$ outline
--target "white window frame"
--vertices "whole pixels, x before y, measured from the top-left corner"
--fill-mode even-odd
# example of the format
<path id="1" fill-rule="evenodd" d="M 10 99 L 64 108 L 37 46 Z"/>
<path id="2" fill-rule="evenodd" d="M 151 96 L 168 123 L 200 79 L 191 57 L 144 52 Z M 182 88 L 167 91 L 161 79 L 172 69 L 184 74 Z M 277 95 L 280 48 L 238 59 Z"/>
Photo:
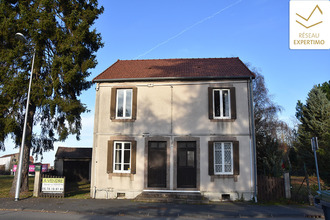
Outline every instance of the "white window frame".
<path id="1" fill-rule="evenodd" d="M 231 142 L 214 142 L 213 145 L 213 149 L 214 157 L 213 155 L 214 167 L 214 174 L 217 175 L 233 175 L 234 171 L 234 167 L 233 152 L 233 143 Z M 230 160 L 231 166 L 231 172 L 225 172 L 225 153 L 224 148 L 225 144 L 230 144 L 231 148 L 231 162 Z M 216 164 L 216 151 L 215 147 L 217 143 L 218 144 L 220 143 L 221 145 L 221 155 L 223 163 L 221 164 Z M 222 172 L 216 172 L 216 165 L 222 165 Z"/>
<path id="2" fill-rule="evenodd" d="M 117 89 L 116 96 L 116 119 L 132 119 L 133 107 L 133 89 Z M 121 91 L 119 90 L 124 91 L 123 104 L 123 116 L 118 116 L 118 91 Z M 130 116 L 126 116 L 126 109 L 127 105 L 126 101 L 127 91 L 131 91 L 131 104 L 130 102 L 131 107 Z"/>
<path id="3" fill-rule="evenodd" d="M 230 119 L 231 117 L 231 108 L 230 89 L 213 89 L 212 92 L 213 110 L 213 118 L 216 119 Z M 228 104 L 229 114 L 228 116 L 224 116 L 223 107 L 223 101 L 222 97 L 223 91 L 228 91 Z M 215 113 L 216 113 L 215 98 L 215 94 L 214 96 L 215 91 L 219 91 L 220 94 L 219 95 L 220 101 L 219 99 L 220 105 L 220 116 L 216 116 Z"/>
<path id="4" fill-rule="evenodd" d="M 132 151 L 132 142 L 122 141 L 114 141 L 113 152 L 113 173 L 131 173 L 131 169 Z M 129 163 L 124 163 L 124 153 L 125 149 L 124 147 L 126 143 L 130 144 L 130 150 L 129 148 L 130 154 L 129 154 L 130 156 Z M 120 163 L 116 163 L 116 146 L 119 142 L 121 145 L 121 150 L 120 148 L 121 154 L 121 161 Z M 116 170 L 116 164 L 120 164 L 120 169 L 118 170 Z M 129 165 L 129 166 L 128 170 L 124 170 L 124 165 Z"/>

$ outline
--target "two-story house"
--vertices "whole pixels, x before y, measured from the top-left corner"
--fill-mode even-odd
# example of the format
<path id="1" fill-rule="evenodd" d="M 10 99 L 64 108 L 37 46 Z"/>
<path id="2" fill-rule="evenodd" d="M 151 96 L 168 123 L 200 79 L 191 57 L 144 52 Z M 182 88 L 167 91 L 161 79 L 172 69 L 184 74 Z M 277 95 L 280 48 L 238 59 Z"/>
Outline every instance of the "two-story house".
<path id="1" fill-rule="evenodd" d="M 96 94 L 94 132 L 92 165 L 91 198 L 114 198 L 118 197 L 133 198 L 145 191 L 152 192 L 199 192 L 210 200 L 235 199 L 241 199 L 250 200 L 256 192 L 255 152 L 253 124 L 253 113 L 251 87 L 252 80 L 255 76 L 244 64 L 239 58 L 207 58 L 201 59 L 119 60 L 99 75 L 93 81 L 96 85 Z"/>

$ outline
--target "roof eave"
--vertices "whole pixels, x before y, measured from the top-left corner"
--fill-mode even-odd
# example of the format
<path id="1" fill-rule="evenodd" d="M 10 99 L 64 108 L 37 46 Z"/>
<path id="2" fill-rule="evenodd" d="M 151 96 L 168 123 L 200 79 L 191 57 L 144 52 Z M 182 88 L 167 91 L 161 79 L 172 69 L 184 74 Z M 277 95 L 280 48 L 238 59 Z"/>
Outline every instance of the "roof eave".
<path id="1" fill-rule="evenodd" d="M 214 76 L 206 77 L 161 77 L 141 78 L 127 78 L 107 79 L 95 79 L 92 81 L 93 83 L 110 82 L 127 82 L 146 81 L 169 81 L 174 80 L 187 81 L 191 80 L 196 81 L 200 80 L 203 81 L 208 80 L 212 80 L 234 79 L 248 79 L 253 78 L 254 80 L 255 76 L 253 75 L 249 75 L 251 76 L 231 76 L 213 77 Z"/>

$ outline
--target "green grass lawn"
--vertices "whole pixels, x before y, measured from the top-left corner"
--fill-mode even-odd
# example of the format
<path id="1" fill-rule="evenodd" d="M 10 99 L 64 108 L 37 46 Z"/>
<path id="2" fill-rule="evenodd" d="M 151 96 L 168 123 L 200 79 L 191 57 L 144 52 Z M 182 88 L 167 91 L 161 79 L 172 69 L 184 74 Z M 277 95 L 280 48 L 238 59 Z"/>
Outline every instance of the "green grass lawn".
<path id="1" fill-rule="evenodd" d="M 9 194 L 12 184 L 13 179 L 14 177 L 10 175 L 0 175 L 0 198 L 7 198 L 11 197 Z M 30 176 L 29 179 L 29 192 L 19 194 L 21 198 L 25 198 L 32 197 L 33 193 L 33 191 L 34 177 Z"/>
<path id="2" fill-rule="evenodd" d="M 81 181 L 79 182 L 67 182 L 65 185 L 65 198 L 83 199 L 87 199 L 90 198 L 90 183 L 86 181 Z M 8 198 L 12 197 L 9 194 L 12 183 L 14 177 L 9 175 L 0 175 L 0 198 Z M 29 179 L 29 192 L 20 194 L 20 198 L 26 198 L 31 197 L 33 196 L 34 180 L 34 176 L 30 176 Z"/>

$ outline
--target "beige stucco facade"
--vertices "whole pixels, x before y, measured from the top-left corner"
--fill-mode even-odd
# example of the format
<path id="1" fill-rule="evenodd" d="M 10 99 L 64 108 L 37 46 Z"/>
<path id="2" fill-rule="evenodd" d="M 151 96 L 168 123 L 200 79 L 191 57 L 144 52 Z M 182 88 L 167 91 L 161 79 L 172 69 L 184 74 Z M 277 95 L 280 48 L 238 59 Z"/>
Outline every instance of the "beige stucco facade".
<path id="1" fill-rule="evenodd" d="M 118 196 L 126 198 L 134 198 L 145 190 L 171 191 L 197 191 L 211 200 L 218 201 L 229 196 L 231 200 L 240 199 L 250 200 L 253 196 L 255 187 L 253 168 L 254 164 L 254 154 L 252 142 L 251 119 L 251 112 L 249 86 L 250 80 L 241 80 L 203 81 L 146 81 L 115 83 L 106 82 L 96 83 L 96 96 L 94 130 L 91 187 L 91 198 L 117 198 Z M 209 164 L 208 141 L 239 141 L 239 175 L 209 175 L 208 168 Z M 126 140 L 127 138 L 136 140 L 136 174 L 116 174 L 107 172 L 108 140 Z M 236 119 L 220 121 L 210 120 L 208 114 L 208 88 L 219 86 L 235 87 L 236 93 L 236 107 L 237 115 Z M 178 141 L 196 141 L 196 162 L 197 172 L 196 188 L 177 188 L 177 145 Z M 147 142 L 153 140 L 167 141 L 167 150 L 166 187 L 161 189 L 148 188 L 147 182 L 148 178 L 148 150 Z M 111 92 L 113 87 L 137 87 L 137 111 L 136 120 L 130 122 L 114 121 L 110 119 Z"/>

